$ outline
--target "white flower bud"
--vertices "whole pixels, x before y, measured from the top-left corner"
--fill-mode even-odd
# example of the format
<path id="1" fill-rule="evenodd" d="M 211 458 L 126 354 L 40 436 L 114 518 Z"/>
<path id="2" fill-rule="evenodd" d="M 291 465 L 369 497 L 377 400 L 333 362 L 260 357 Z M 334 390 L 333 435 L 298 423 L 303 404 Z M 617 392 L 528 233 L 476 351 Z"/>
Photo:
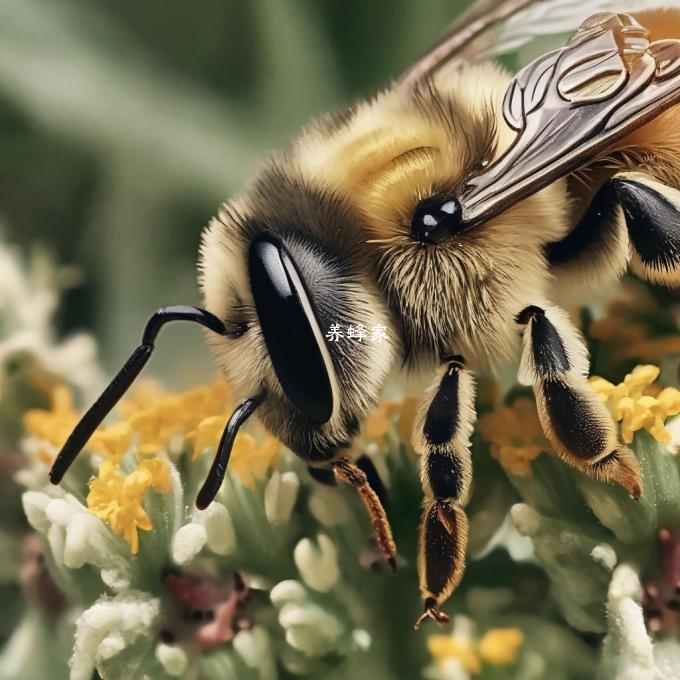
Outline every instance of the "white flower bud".
<path id="1" fill-rule="evenodd" d="M 64 546 L 64 564 L 69 568 L 75 569 L 82 567 L 86 560 L 88 547 L 88 534 L 92 529 L 92 524 L 86 520 L 89 518 L 83 513 L 73 515 L 68 523 L 66 530 L 66 536 Z"/>
<path id="2" fill-rule="evenodd" d="M 592 559 L 606 568 L 608 570 L 612 572 L 617 563 L 617 557 L 616 553 L 612 547 L 604 543 L 596 546 L 592 549 L 591 554 Z"/>
<path id="3" fill-rule="evenodd" d="M 282 608 L 279 614 L 279 623 L 286 631 L 286 640 L 289 645 L 307 655 L 316 657 L 325 655 L 334 649 L 343 634 L 343 628 L 339 621 L 331 614 L 317 605 L 309 604 L 302 606 L 290 602 Z"/>
<path id="4" fill-rule="evenodd" d="M 337 489 L 324 487 L 320 485 L 315 485 L 309 500 L 309 507 L 310 511 L 316 520 L 321 524 L 328 527 L 333 527 L 338 526 L 347 522 L 351 519 L 351 515 L 348 509 L 346 501 Z"/>
<path id="5" fill-rule="evenodd" d="M 114 568 L 102 568 L 100 572 L 102 580 L 109 588 L 115 592 L 120 592 L 130 587 L 130 583 L 131 581 L 129 568 L 123 568 L 118 567 Z"/>
<path id="6" fill-rule="evenodd" d="M 369 632 L 363 629 L 356 629 L 352 631 L 352 639 L 357 648 L 362 651 L 365 652 L 369 650 L 371 646 L 372 642 L 372 638 Z"/>
<path id="7" fill-rule="evenodd" d="M 34 491 L 27 491 L 22 496 L 22 500 L 23 508 L 29 523 L 36 531 L 45 534 L 49 527 L 49 521 L 46 516 L 46 507 L 52 500 L 47 494 Z"/>
<path id="8" fill-rule="evenodd" d="M 511 507 L 511 517 L 517 529 L 522 535 L 531 537 L 539 534 L 541 523 L 541 518 L 538 512 L 532 507 L 523 503 L 517 503 Z"/>
<path id="9" fill-rule="evenodd" d="M 152 630 L 160 613 L 160 601 L 140 592 L 133 591 L 111 598 L 103 597 L 80 615 L 76 622 L 76 631 L 71 662 L 71 680 L 89 680 L 97 664 L 107 660 L 143 637 L 151 638 Z"/>
<path id="10" fill-rule="evenodd" d="M 268 520 L 273 525 L 284 524 L 289 521 L 291 513 L 296 501 L 300 484 L 298 477 L 294 472 L 289 471 L 282 474 L 278 472 L 273 473 L 266 487 L 264 495 L 265 512 Z"/>
<path id="11" fill-rule="evenodd" d="M 270 593 L 270 598 L 272 602 L 276 607 L 280 607 L 288 602 L 301 602 L 307 599 L 307 592 L 299 582 L 291 579 L 282 581 L 274 586 Z"/>
<path id="12" fill-rule="evenodd" d="M 236 546 L 236 537 L 234 527 L 229 513 L 226 507 L 221 503 L 214 501 L 205 510 L 197 512 L 195 516 L 196 521 L 204 527 L 206 532 L 206 542 L 209 549 L 216 554 L 225 556 L 234 553 Z"/>
<path id="13" fill-rule="evenodd" d="M 329 537 L 323 534 L 318 534 L 318 546 L 314 545 L 311 540 L 305 539 L 300 540 L 294 550 L 294 560 L 304 582 L 311 588 L 320 592 L 329 592 L 337 582 L 339 577 L 339 570 L 337 558 L 337 551 L 334 543 Z"/>
<path id="14" fill-rule="evenodd" d="M 268 634 L 265 629 L 259 626 L 255 626 L 250 630 L 242 630 L 234 637 L 233 644 L 234 648 L 248 667 L 258 670 L 259 680 L 275 680 L 276 676 L 276 668 Z"/>
<path id="15" fill-rule="evenodd" d="M 630 598 L 637 599 L 639 595 L 641 586 L 638 576 L 632 567 L 627 564 L 621 564 L 614 572 L 609 588 L 609 598 L 615 600 L 620 600 L 624 598 Z"/>
<path id="16" fill-rule="evenodd" d="M 173 560 L 179 565 L 185 565 L 191 562 L 205 546 L 207 539 L 207 533 L 205 529 L 201 524 L 193 523 L 189 523 L 179 528 L 172 540 L 172 552 Z"/>
<path id="17" fill-rule="evenodd" d="M 66 527 L 70 520 L 76 510 L 66 499 L 58 498 L 50 501 L 44 510 L 49 521 L 53 524 L 62 527 Z"/>
<path id="18" fill-rule="evenodd" d="M 610 585 L 607 608 L 608 632 L 604 641 L 602 667 L 606 677 L 615 677 L 619 680 L 636 680 L 640 678 L 657 678 L 666 677 L 665 673 L 660 672 L 655 660 L 653 644 L 647 633 L 642 608 L 635 600 L 640 596 L 640 581 L 632 567 L 625 563 L 615 568 Z"/>
<path id="19" fill-rule="evenodd" d="M 125 649 L 126 644 L 122 635 L 118 632 L 113 632 L 104 638 L 99 645 L 98 650 L 98 657 L 101 659 L 106 660 L 110 659 Z"/>
<path id="20" fill-rule="evenodd" d="M 65 535 L 64 530 L 60 527 L 55 525 L 51 525 L 48 530 L 46 535 L 54 561 L 59 565 L 64 565 L 64 549 Z"/>
<path id="21" fill-rule="evenodd" d="M 155 655 L 166 673 L 173 677 L 179 677 L 183 676 L 188 665 L 188 658 L 185 651 L 179 646 L 160 643 L 156 646 Z"/>

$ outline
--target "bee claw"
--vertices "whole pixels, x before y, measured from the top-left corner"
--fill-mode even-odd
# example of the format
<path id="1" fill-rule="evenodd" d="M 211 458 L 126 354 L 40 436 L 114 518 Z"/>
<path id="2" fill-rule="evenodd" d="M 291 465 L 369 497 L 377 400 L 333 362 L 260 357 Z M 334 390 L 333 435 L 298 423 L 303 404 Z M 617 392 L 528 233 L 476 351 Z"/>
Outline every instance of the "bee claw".
<path id="1" fill-rule="evenodd" d="M 428 618 L 443 626 L 450 621 L 449 617 L 438 609 L 434 600 L 428 597 L 424 604 L 424 612 L 419 616 L 414 625 L 414 630 L 419 630 L 421 626 Z"/>

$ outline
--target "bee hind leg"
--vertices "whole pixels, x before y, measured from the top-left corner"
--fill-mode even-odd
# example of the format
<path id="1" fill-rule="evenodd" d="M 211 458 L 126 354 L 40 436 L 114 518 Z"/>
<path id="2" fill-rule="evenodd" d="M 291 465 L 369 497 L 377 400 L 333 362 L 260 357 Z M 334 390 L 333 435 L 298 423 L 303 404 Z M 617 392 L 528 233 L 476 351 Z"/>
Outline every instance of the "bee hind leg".
<path id="1" fill-rule="evenodd" d="M 619 441 L 615 424 L 605 406 L 586 379 L 589 367 L 586 349 L 578 331 L 571 323 L 566 312 L 556 307 L 529 306 L 517 315 L 517 322 L 525 326 L 523 338 L 523 351 L 518 378 L 521 384 L 533 386 L 540 421 L 545 434 L 560 458 L 593 478 L 620 484 L 636 499 L 641 495 L 641 476 L 639 464 L 634 454 Z"/>
<path id="2" fill-rule="evenodd" d="M 465 369 L 460 359 L 454 358 L 444 366 L 419 410 L 414 426 L 412 440 L 415 451 L 421 454 L 421 475 L 425 499 L 419 530 L 418 567 L 421 592 L 425 609 L 415 624 L 416 630 L 428 617 L 442 624 L 448 621 L 447 615 L 440 611 L 440 607 L 452 594 L 463 576 L 468 535 L 468 521 L 462 506 L 469 492 L 471 473 L 469 442 L 474 420 L 474 402 L 475 388 L 472 373 Z"/>

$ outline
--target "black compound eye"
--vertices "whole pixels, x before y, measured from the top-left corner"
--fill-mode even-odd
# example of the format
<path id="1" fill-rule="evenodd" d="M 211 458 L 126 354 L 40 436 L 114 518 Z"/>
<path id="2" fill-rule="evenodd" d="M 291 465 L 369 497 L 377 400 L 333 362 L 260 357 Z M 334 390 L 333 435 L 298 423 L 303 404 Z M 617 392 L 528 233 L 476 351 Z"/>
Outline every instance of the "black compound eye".
<path id="1" fill-rule="evenodd" d="M 422 243 L 437 243 L 459 231 L 463 224 L 461 204 L 458 200 L 450 197 L 434 196 L 421 201 L 416 208 L 412 217 L 412 238 Z"/>
<path id="2" fill-rule="evenodd" d="M 334 402 L 332 386 L 334 375 L 332 363 L 309 294 L 292 258 L 281 242 L 269 234 L 260 234 L 252 242 L 249 251 L 249 271 L 252 293 L 263 334 L 276 375 L 287 397 L 307 419 L 320 424 L 329 420 L 332 414 Z"/>

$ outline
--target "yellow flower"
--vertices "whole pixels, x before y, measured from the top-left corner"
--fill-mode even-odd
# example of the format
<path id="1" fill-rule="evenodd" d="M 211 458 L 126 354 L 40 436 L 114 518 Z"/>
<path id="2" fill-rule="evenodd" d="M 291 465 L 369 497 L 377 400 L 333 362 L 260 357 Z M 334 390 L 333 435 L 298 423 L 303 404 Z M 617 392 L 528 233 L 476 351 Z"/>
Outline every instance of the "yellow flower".
<path id="1" fill-rule="evenodd" d="M 438 665 L 444 665 L 448 659 L 456 659 L 470 674 L 477 674 L 481 672 L 481 661 L 497 666 L 506 666 L 515 662 L 524 639 L 522 631 L 516 628 L 497 628 L 488 630 L 479 641 L 467 636 L 454 633 L 447 635 L 431 635 L 427 640 L 428 649 Z"/>
<path id="2" fill-rule="evenodd" d="M 197 387 L 178 394 L 163 392 L 156 383 L 142 384 L 141 392 L 135 391 L 131 400 L 121 403 L 120 410 L 127 418 L 131 429 L 138 437 L 137 450 L 144 455 L 155 455 L 162 450 L 168 451 L 179 437 L 180 443 L 185 436 L 197 429 L 200 423 L 207 418 L 212 416 L 225 418 L 230 409 L 230 393 L 225 381 L 220 377 L 214 384 Z"/>
<path id="3" fill-rule="evenodd" d="M 27 411 L 23 417 L 24 429 L 31 435 L 47 443 L 53 448 L 58 449 L 62 447 L 78 421 L 79 415 L 73 404 L 71 392 L 67 387 L 61 385 L 54 388 L 51 395 L 51 410 L 34 409 Z M 43 450 L 38 453 L 46 463 L 51 463 L 53 456 L 49 451 Z"/>
<path id="4" fill-rule="evenodd" d="M 448 659 L 453 658 L 460 662 L 464 669 L 471 673 L 479 673 L 481 669 L 480 659 L 473 641 L 451 635 L 430 635 L 427 640 L 427 647 L 437 664 L 441 665 Z"/>
<path id="5" fill-rule="evenodd" d="M 98 429 L 91 438 L 88 444 L 88 449 L 93 452 L 109 458 L 113 461 L 119 461 L 122 456 L 130 449 L 131 443 L 131 430 L 129 424 L 123 421 L 115 424 L 110 427 Z"/>
<path id="6" fill-rule="evenodd" d="M 254 487 L 255 481 L 262 478 L 270 467 L 276 464 L 279 454 L 280 444 L 276 438 L 267 435 L 259 445 L 253 436 L 247 433 L 239 432 L 235 438 L 229 463 L 229 470 L 238 477 L 242 484 L 250 488 Z M 213 453 L 219 442 L 228 418 L 227 416 L 210 416 L 199 423 L 196 429 L 188 434 L 188 438 L 194 440 L 192 460 L 197 460 L 203 452 L 212 449 Z"/>
<path id="7" fill-rule="evenodd" d="M 276 464 L 279 456 L 280 445 L 277 439 L 270 436 L 266 437 L 262 443 L 258 445 L 253 437 L 246 433 L 239 433 L 235 440 L 229 465 L 231 470 L 245 486 L 251 488 L 255 487 L 255 481 L 261 479 L 269 468 Z"/>
<path id="8" fill-rule="evenodd" d="M 482 659 L 486 662 L 495 665 L 500 666 L 512 664 L 516 661 L 519 649 L 523 643 L 524 639 L 523 632 L 516 628 L 498 628 L 488 630 L 479 642 L 479 653 Z"/>
<path id="9" fill-rule="evenodd" d="M 515 400 L 511 406 L 503 406 L 481 417 L 479 423 L 480 432 L 486 441 L 490 443 L 491 455 L 499 461 L 504 468 L 516 475 L 527 475 L 530 471 L 530 463 L 542 453 L 551 450 L 541 428 L 534 402 L 528 398 L 521 397 Z"/>
<path id="10" fill-rule="evenodd" d="M 636 431 L 646 429 L 659 443 L 667 443 L 671 441 L 671 434 L 665 427 L 666 418 L 680 413 L 680 391 L 672 387 L 661 389 L 653 384 L 659 375 L 659 369 L 652 365 L 640 365 L 625 377 L 622 383 L 615 385 L 600 377 L 594 376 L 589 381 L 607 407 L 613 418 L 620 423 L 623 440 L 627 443 L 632 443 Z"/>
<path id="11" fill-rule="evenodd" d="M 193 448 L 192 461 L 197 460 L 204 451 L 210 448 L 215 449 L 218 444 L 228 419 L 226 415 L 210 416 L 201 420 L 196 429 L 189 432 L 187 436 L 188 440 L 194 440 Z"/>
<path id="12" fill-rule="evenodd" d="M 105 457 L 91 483 L 87 501 L 89 510 L 109 525 L 115 534 L 121 536 L 129 543 L 131 552 L 137 554 L 139 547 L 139 532 L 152 530 L 152 522 L 143 505 L 147 491 L 151 488 L 163 494 L 171 489 L 170 465 L 157 453 L 171 450 L 177 440 L 182 447 L 188 442 L 192 442 L 194 460 L 206 449 L 216 449 L 231 410 L 230 393 L 223 379 L 218 379 L 214 384 L 199 387 L 180 393 L 166 393 L 155 383 L 144 381 L 131 397 L 120 405 L 121 420 L 108 427 L 100 427 L 88 442 L 87 449 Z M 229 469 L 246 486 L 252 488 L 278 460 L 280 444 L 274 437 L 267 436 L 259 443 L 249 434 L 240 432 L 235 439 Z M 33 410 L 25 415 L 25 424 L 28 431 L 55 448 L 61 447 L 77 423 L 79 416 L 73 405 L 71 396 L 67 388 L 56 388 L 51 411 Z M 126 457 L 126 466 L 132 458 L 137 467 L 126 475 L 121 468 L 122 458 L 133 449 L 136 455 Z"/>
<path id="13" fill-rule="evenodd" d="M 99 467 L 97 475 L 91 482 L 87 502 L 88 509 L 94 514 L 108 524 L 116 535 L 120 535 L 129 543 L 131 554 L 137 554 L 139 549 L 138 530 L 150 531 L 153 527 L 151 521 L 142 504 L 147 490 L 151 487 L 162 493 L 170 489 L 170 475 L 167 463 L 159 458 L 143 460 L 137 469 L 128 475 L 123 474 L 115 463 L 106 459 Z"/>

